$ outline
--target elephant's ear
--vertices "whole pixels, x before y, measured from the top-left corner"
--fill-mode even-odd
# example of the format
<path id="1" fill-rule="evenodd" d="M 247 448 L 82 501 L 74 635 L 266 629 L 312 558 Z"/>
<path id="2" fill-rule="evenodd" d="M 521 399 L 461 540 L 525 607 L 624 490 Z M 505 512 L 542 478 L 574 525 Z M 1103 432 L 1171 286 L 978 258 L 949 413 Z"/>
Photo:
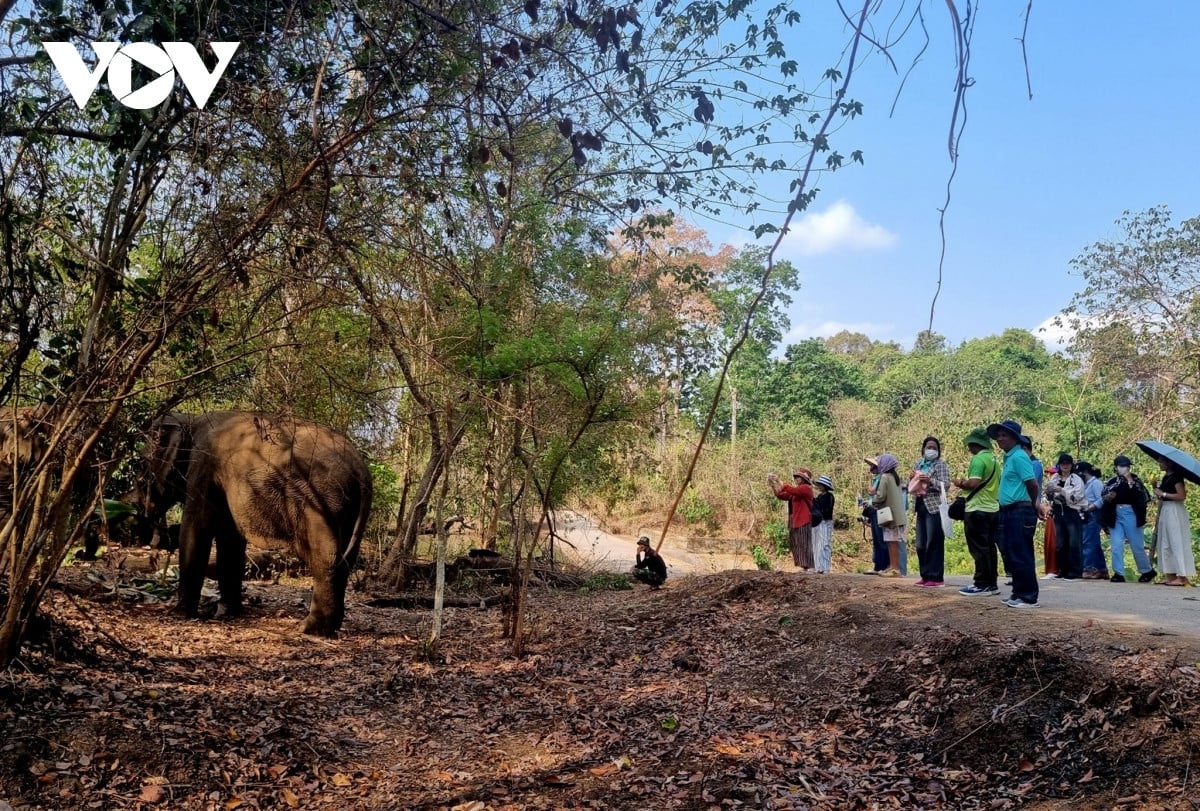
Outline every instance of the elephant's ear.
<path id="1" fill-rule="evenodd" d="M 186 465 L 186 459 L 181 457 L 185 434 L 184 427 L 178 419 L 168 416 L 155 421 L 151 426 L 146 459 L 148 476 L 160 492 L 164 491 L 173 472 L 177 471 L 177 466 Z M 179 474 L 186 475 L 186 471 L 178 467 Z"/>
<path id="2" fill-rule="evenodd" d="M 10 466 L 15 462 L 22 465 L 38 459 L 44 450 L 46 436 L 52 426 L 48 421 L 50 406 L 44 403 L 33 407 L 18 408 L 10 412 L 4 412 L 0 420 L 0 464 Z"/>

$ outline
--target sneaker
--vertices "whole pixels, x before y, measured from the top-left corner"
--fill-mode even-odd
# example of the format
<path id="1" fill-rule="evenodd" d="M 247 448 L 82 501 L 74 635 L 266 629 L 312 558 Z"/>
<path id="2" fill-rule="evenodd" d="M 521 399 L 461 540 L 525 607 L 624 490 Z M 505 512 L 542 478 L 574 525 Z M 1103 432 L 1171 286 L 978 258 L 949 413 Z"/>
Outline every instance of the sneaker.
<path id="1" fill-rule="evenodd" d="M 1011 579 L 1009 579 L 1005 581 L 1005 585 L 1007 586 L 1011 586 L 1013 582 Z"/>
<path id="2" fill-rule="evenodd" d="M 1052 572 L 1044 574 L 1041 579 L 1046 580 L 1059 579 L 1059 574 Z"/>
<path id="3" fill-rule="evenodd" d="M 915 581 L 913 585 L 918 586 L 925 586 L 932 581 L 927 581 L 923 579 L 919 579 L 921 580 Z"/>
<path id="4" fill-rule="evenodd" d="M 1017 608 L 1036 608 L 1040 607 L 1040 603 L 1036 602 L 1027 602 L 1018 598 L 1012 598 L 1004 602 L 1006 606 Z"/>
<path id="5" fill-rule="evenodd" d="M 1138 583 L 1146 583 L 1153 582 L 1159 573 L 1153 568 L 1147 572 L 1141 574 L 1138 579 Z"/>
<path id="6" fill-rule="evenodd" d="M 1127 582 L 1122 574 L 1113 574 L 1109 580 L 1113 583 L 1122 583 Z"/>
<path id="7" fill-rule="evenodd" d="M 927 580 L 918 584 L 922 586 L 929 588 L 944 587 L 944 581 L 939 581 Z"/>
<path id="8" fill-rule="evenodd" d="M 901 576 L 898 570 L 890 569 L 879 572 L 879 576 L 889 578 L 896 578 Z"/>
<path id="9" fill-rule="evenodd" d="M 999 594 L 999 589 L 995 587 L 979 587 L 972 584 L 959 589 L 958 593 L 965 596 L 994 595 Z"/>

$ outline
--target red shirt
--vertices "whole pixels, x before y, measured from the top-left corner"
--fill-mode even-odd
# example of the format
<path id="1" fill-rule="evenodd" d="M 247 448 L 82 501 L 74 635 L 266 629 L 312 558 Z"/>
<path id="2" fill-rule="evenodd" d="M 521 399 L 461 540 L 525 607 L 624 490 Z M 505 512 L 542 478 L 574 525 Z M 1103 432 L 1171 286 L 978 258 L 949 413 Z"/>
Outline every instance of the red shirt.
<path id="1" fill-rule="evenodd" d="M 811 522 L 811 508 L 814 496 L 813 488 L 809 484 L 785 485 L 780 487 L 776 493 L 776 497 L 789 502 L 790 528 L 808 526 Z"/>

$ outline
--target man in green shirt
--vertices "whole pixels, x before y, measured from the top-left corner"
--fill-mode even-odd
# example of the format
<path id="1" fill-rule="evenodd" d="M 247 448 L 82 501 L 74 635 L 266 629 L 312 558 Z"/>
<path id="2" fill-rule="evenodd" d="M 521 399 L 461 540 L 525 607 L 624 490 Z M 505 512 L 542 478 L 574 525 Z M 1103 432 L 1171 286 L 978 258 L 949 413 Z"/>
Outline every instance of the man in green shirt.
<path id="1" fill-rule="evenodd" d="M 998 494 L 1000 485 L 1000 465 L 992 451 L 992 442 L 984 428 L 977 428 L 965 437 L 964 442 L 972 456 L 967 476 L 953 483 L 966 492 L 964 528 L 967 545 L 975 564 L 974 583 L 960 588 L 959 593 L 965 596 L 998 595 L 998 548 L 1000 527 Z"/>
<path id="2" fill-rule="evenodd" d="M 1004 455 L 998 499 L 1001 533 L 1000 552 L 1007 570 L 1012 578 L 1012 596 L 1004 604 L 1014 608 L 1039 607 L 1038 599 L 1039 591 L 1035 565 L 1033 541 L 1037 523 L 1036 503 L 1038 498 L 1039 486 L 1032 462 L 1021 444 L 1021 425 L 1011 419 L 988 426 L 987 432 L 997 443 Z"/>

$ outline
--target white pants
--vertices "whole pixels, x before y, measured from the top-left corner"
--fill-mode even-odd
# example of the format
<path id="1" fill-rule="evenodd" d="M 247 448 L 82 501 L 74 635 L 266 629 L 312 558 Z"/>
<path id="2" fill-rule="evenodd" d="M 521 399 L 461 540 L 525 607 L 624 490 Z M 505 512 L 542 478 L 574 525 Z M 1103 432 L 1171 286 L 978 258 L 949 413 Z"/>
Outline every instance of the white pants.
<path id="1" fill-rule="evenodd" d="M 823 573 L 831 571 L 832 559 L 832 542 L 833 524 L 832 520 L 828 518 L 812 530 L 812 544 L 816 571 Z"/>

